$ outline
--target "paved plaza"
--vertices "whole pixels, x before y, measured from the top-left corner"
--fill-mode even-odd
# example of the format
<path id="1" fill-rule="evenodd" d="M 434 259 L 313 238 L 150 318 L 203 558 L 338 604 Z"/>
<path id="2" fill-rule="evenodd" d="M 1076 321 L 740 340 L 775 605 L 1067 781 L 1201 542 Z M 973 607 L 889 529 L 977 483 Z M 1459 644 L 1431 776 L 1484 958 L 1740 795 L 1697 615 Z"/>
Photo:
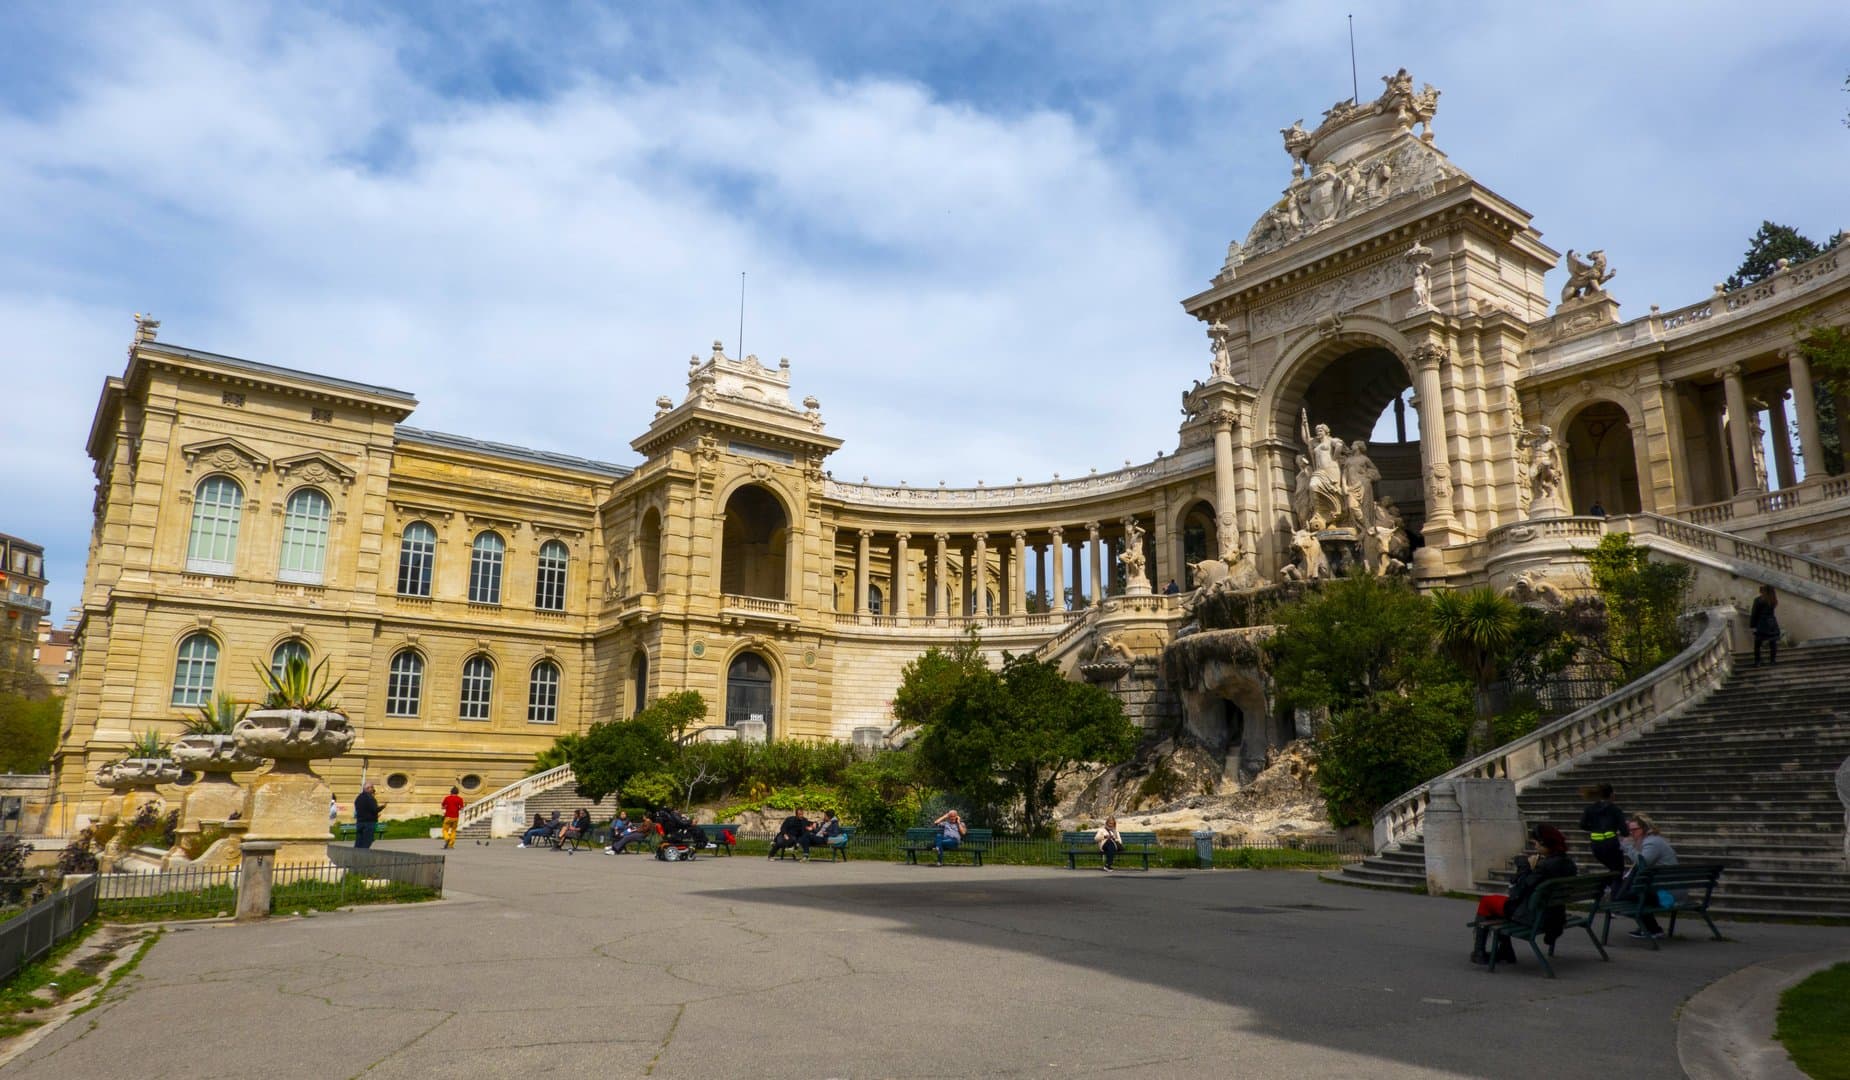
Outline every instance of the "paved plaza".
<path id="1" fill-rule="evenodd" d="M 1773 957 L 1844 951 L 1850 929 L 1724 922 L 1725 943 L 1700 933 L 1653 953 L 1615 932 L 1612 963 L 1601 963 L 1583 936 L 1562 941 L 1558 980 L 1545 980 L 1530 959 L 1492 976 L 1466 962 L 1468 902 L 1344 888 L 1302 872 L 1075 872 L 1044 868 L 771 863 L 755 856 L 670 864 L 642 857 L 520 849 L 506 841 L 454 851 L 443 903 L 276 919 L 262 925 L 186 924 L 163 936 L 108 1004 L 55 1030 L 0 1072 L 4 1077 L 507 1077 L 545 1074 L 678 1077 L 915 1077 L 1064 1075 L 1286 1077 L 1594 1076 L 1678 1077 L 1676 1015 L 1685 999 L 1730 972 Z M 428 851 L 434 842 L 383 845 Z"/>

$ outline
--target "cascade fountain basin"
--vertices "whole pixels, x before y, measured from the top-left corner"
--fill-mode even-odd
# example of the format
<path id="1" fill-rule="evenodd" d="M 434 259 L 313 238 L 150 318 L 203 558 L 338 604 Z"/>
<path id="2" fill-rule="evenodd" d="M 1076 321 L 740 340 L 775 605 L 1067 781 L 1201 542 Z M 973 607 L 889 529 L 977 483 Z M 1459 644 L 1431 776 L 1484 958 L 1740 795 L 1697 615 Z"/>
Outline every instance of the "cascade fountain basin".
<path id="1" fill-rule="evenodd" d="M 279 709 L 252 711 L 234 727 L 233 736 L 239 750 L 248 755 L 285 761 L 299 762 L 334 757 L 347 752 L 356 740 L 357 733 L 345 715 L 338 712 Z"/>
<path id="2" fill-rule="evenodd" d="M 175 741 L 171 750 L 171 758 L 183 768 L 204 774 L 224 774 L 254 769 L 261 766 L 264 759 L 260 756 L 248 753 L 240 748 L 234 736 L 229 734 L 188 734 Z"/>

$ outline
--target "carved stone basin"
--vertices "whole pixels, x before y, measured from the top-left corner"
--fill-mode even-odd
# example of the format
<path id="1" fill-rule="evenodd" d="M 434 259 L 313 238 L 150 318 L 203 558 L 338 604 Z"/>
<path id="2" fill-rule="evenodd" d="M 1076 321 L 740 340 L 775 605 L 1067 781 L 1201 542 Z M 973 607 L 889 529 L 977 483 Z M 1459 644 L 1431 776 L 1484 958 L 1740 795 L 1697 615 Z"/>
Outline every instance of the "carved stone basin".
<path id="1" fill-rule="evenodd" d="M 189 734 L 176 739 L 171 751 L 172 759 L 182 767 L 202 773 L 229 773 L 257 768 L 262 764 L 263 758 L 245 752 L 239 747 L 235 736 L 226 734 Z"/>
<path id="2" fill-rule="evenodd" d="M 336 712 L 311 712 L 299 710 L 258 710 L 251 712 L 235 726 L 233 734 L 238 750 L 248 755 L 285 761 L 302 761 L 334 757 L 349 751 L 358 734 L 344 715 Z"/>
<path id="3" fill-rule="evenodd" d="M 1116 683 L 1132 671 L 1132 661 L 1118 657 L 1112 657 L 1079 663 L 1078 670 L 1087 681 L 1094 683 Z"/>
<path id="4" fill-rule="evenodd" d="M 181 769 L 174 761 L 167 758 L 129 758 L 114 764 L 111 774 L 112 782 L 105 785 L 117 788 L 143 788 L 175 783 L 180 777 Z"/>

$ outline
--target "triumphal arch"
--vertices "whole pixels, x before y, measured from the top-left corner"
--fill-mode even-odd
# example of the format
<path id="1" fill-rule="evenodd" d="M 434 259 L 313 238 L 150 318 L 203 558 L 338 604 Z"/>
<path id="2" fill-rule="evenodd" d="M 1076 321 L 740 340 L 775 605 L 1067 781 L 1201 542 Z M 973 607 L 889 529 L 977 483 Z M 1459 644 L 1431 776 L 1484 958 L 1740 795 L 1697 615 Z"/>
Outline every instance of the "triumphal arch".
<path id="1" fill-rule="evenodd" d="M 1441 151 L 1432 130 L 1440 93 L 1399 71 L 1373 101 L 1339 101 L 1315 125 L 1284 128 L 1280 196 L 1237 238 L 1206 288 L 1182 302 L 1204 331 L 1206 356 L 1173 360 L 1182 413 L 1175 450 L 1116 471 L 1002 486 L 922 487 L 836 480 L 821 403 L 798 390 L 790 364 L 711 350 L 688 359 L 684 389 L 663 397 L 627 463 L 503 445 L 411 427 L 412 393 L 168 344 L 142 319 L 123 375 L 106 379 L 88 444 L 98 482 L 77 665 L 46 829 L 75 827 L 104 796 L 86 777 L 143 729 L 166 730 L 217 691 L 256 696 L 254 667 L 297 652 L 328 661 L 360 740 L 327 770 L 337 792 L 374 777 L 398 812 L 427 812 L 453 783 L 479 797 L 520 778 L 558 734 L 631 713 L 661 693 L 694 688 L 710 703 L 704 738 L 885 739 L 900 668 L 924 649 L 978 630 L 986 651 L 1034 652 L 1112 688 L 1151 726 L 1217 710 L 1244 760 L 1291 734 L 1256 684 L 1229 676 L 1206 702 L 1164 683 L 1156 661 L 1204 594 L 1358 571 L 1409 575 L 1423 587 L 1487 584 L 1546 599 L 1578 588 L 1576 552 L 1614 529 L 1698 569 L 1698 592 L 1733 599 L 1763 581 L 1783 589 L 1782 622 L 1803 637 L 1850 627 L 1850 481 L 1841 475 L 1848 402 L 1825 389 L 1799 346 L 1810 327 L 1850 323 L 1850 260 L 1840 246 L 1744 288 L 1621 317 L 1623 255 L 1576 236 L 1564 255 L 1545 243 L 1526 210 L 1479 183 Z M 1543 275 L 1563 264 L 1570 279 L 1550 296 Z"/>

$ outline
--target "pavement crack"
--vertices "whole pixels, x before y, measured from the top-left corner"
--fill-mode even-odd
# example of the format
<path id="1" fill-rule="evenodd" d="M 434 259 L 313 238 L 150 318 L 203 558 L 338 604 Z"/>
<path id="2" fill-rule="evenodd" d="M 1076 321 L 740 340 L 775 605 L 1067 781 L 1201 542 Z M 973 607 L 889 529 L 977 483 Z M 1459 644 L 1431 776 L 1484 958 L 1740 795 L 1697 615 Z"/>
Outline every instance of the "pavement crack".
<path id="1" fill-rule="evenodd" d="M 657 1052 L 652 1058 L 644 1070 L 644 1076 L 652 1075 L 660 1061 L 671 1045 L 678 1031 L 679 1026 L 687 1008 L 686 1003 L 677 1005 L 676 1012 Z"/>

